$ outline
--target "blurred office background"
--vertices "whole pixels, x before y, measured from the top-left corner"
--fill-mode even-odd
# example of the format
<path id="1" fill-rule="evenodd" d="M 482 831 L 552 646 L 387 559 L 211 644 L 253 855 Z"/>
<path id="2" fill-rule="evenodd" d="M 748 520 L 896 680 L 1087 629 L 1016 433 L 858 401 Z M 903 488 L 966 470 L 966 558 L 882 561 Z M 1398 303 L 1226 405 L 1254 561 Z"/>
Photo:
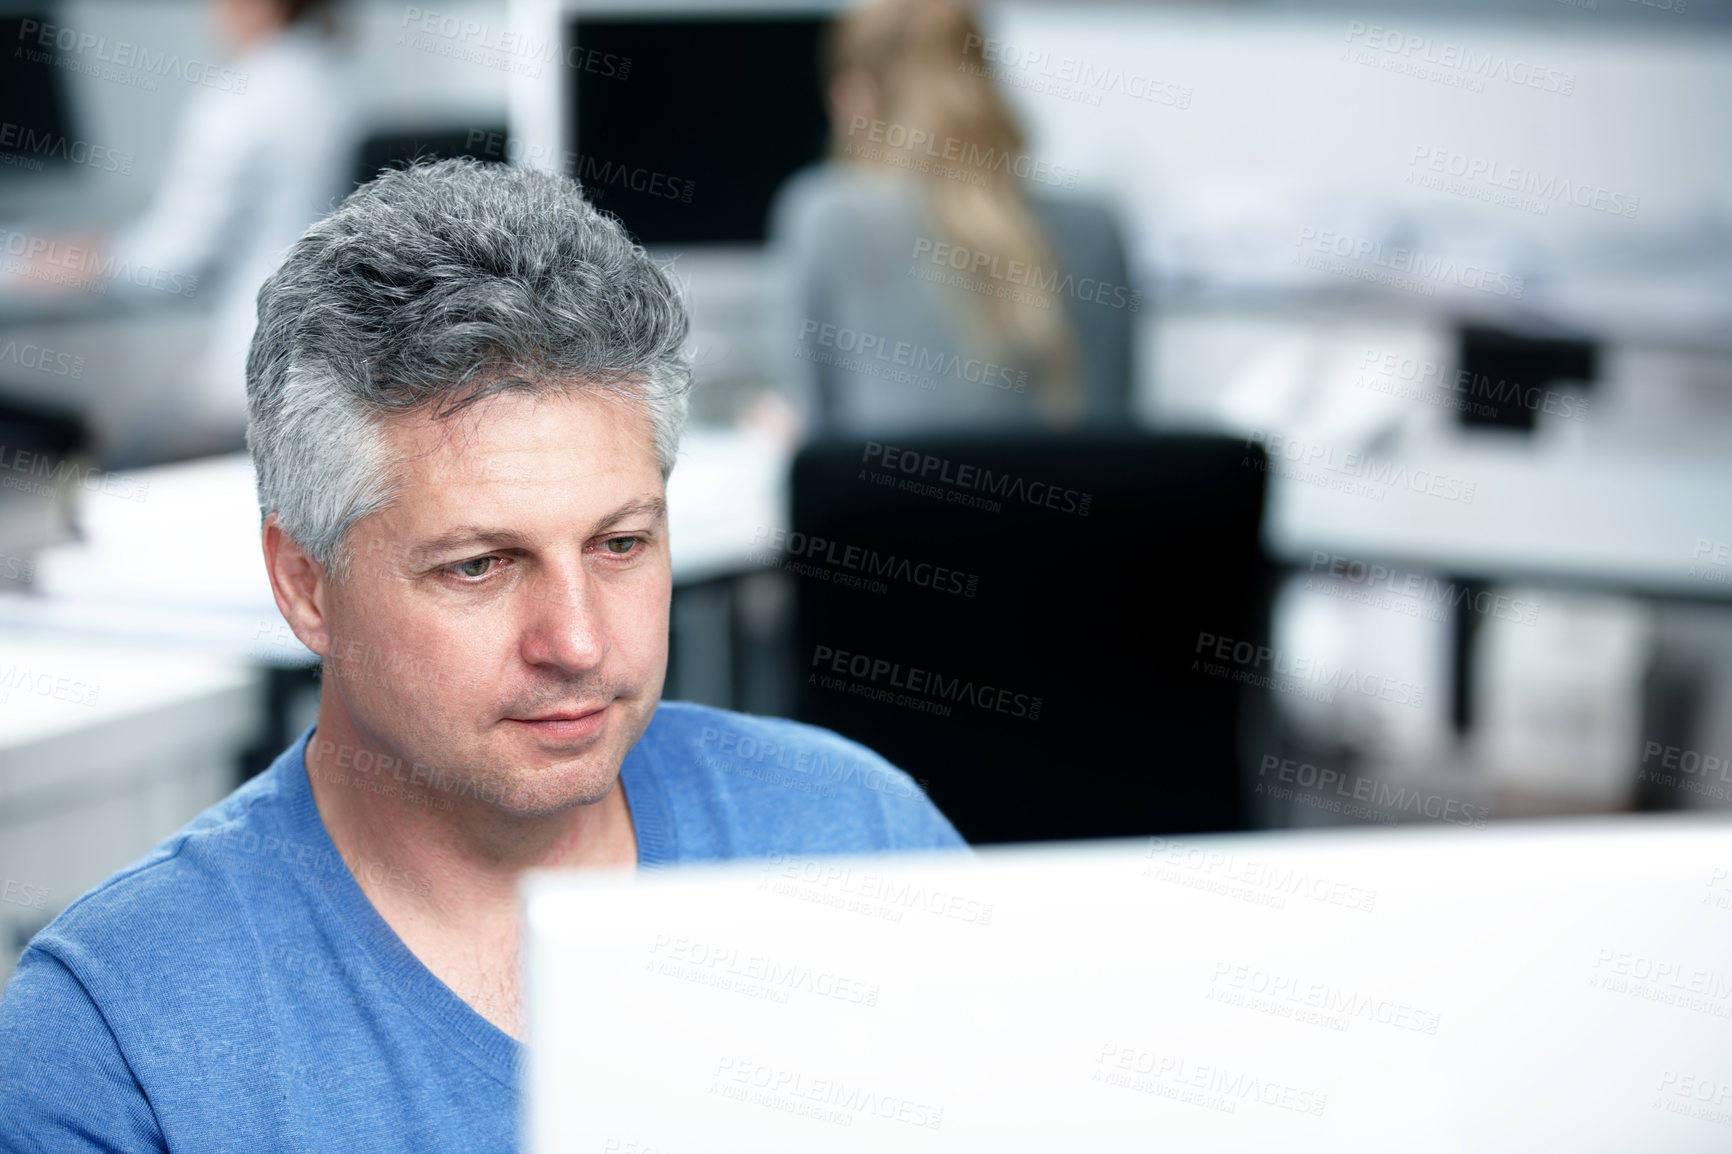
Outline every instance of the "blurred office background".
<path id="1" fill-rule="evenodd" d="M 1097 261 L 1050 293 L 1108 401 L 1062 429 L 959 411 L 922 425 L 922 405 L 995 387 L 936 347 L 919 294 L 1042 291 L 1037 279 L 933 227 L 863 251 L 847 202 L 802 241 L 785 210 L 798 179 L 837 154 L 823 51 L 834 5 L 546 0 L 421 4 L 38 0 L 0 6 L 0 257 L 0 968 L 61 907 L 266 764 L 316 715 L 317 669 L 275 612 L 257 552 L 257 509 L 240 440 L 246 300 L 313 200 L 415 156 L 455 156 L 565 170 L 677 272 L 691 303 L 699 390 L 671 494 L 676 565 L 668 696 L 812 720 L 864 741 L 912 771 L 971 839 L 983 841 L 1335 824 L 1450 823 L 1732 805 L 1732 2 L 1664 0 L 982 4 L 970 67 L 999 93 L 1023 139 L 1011 154 L 1056 264 Z M 812 366 L 880 384 L 896 403 L 884 420 L 824 421 Z M 882 105 L 850 144 L 915 155 Z M 872 264 L 860 314 L 838 304 L 846 260 Z"/>

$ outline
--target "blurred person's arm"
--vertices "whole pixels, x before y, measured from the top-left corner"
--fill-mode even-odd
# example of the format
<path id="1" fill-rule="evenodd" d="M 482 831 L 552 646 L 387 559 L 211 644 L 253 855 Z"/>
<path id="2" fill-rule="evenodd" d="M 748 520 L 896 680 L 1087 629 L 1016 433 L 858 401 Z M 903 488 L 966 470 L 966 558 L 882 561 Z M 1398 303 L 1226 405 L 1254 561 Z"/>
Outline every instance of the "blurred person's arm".
<path id="1" fill-rule="evenodd" d="M 198 281 L 240 237 L 249 200 L 245 176 L 261 143 L 247 122 L 245 98 L 224 92 L 201 92 L 179 126 L 150 208 L 140 219 L 112 233 L 93 230 L 45 236 L 44 243 L 8 272 L 7 291 L 31 295 L 49 295 L 117 288 L 123 295 L 168 286 L 174 295 L 195 296 Z"/>
<path id="2" fill-rule="evenodd" d="M 108 246 L 108 236 L 98 230 L 68 233 L 55 233 L 32 236 L 23 256 L 15 260 L 4 260 L 0 281 L 6 293 L 24 297 L 52 297 L 79 291 L 99 290 L 101 261 Z"/>
<path id="3" fill-rule="evenodd" d="M 145 270 L 150 276 L 163 272 L 188 277 L 203 277 L 244 231 L 249 198 L 246 179 L 249 169 L 258 170 L 254 151 L 266 146 L 263 135 L 249 119 L 261 113 L 248 96 L 215 90 L 198 92 L 179 125 L 157 188 L 146 214 L 115 235 L 110 253 L 118 270 Z M 135 271 L 129 273 L 134 283 L 149 283 Z"/>

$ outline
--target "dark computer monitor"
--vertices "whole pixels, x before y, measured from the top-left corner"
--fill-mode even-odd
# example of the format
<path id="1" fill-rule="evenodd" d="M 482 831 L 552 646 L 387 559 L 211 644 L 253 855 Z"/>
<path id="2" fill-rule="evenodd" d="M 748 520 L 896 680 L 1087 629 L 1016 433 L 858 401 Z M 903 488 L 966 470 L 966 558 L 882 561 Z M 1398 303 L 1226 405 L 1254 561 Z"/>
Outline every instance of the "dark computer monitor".
<path id="1" fill-rule="evenodd" d="M 1460 423 L 1467 427 L 1493 428 L 1532 433 L 1540 411 L 1551 411 L 1563 401 L 1546 397 L 1549 391 L 1576 396 L 1576 404 L 1598 376 L 1599 350 L 1593 341 L 1575 337 L 1539 336 L 1468 323 L 1459 330 L 1459 377 L 1453 384 L 1467 402 L 1458 408 Z"/>
<path id="2" fill-rule="evenodd" d="M 830 14 L 706 14 L 600 14 L 575 17 L 567 25 L 568 45 L 582 51 L 568 54 L 570 112 L 565 166 L 601 208 L 617 216 L 640 242 L 651 245 L 762 244 L 773 194 L 789 175 L 824 155 L 828 131 L 819 49 Z"/>
<path id="3" fill-rule="evenodd" d="M 0 172 L 51 171 L 70 167 L 71 127 L 65 92 L 65 73 L 55 66 L 55 51 L 38 48 L 30 31 L 52 23 L 52 18 L 41 11 L 0 15 L 0 45 L 7 46 L 7 56 L 0 70 L 0 118 L 10 129 L 0 135 Z"/>

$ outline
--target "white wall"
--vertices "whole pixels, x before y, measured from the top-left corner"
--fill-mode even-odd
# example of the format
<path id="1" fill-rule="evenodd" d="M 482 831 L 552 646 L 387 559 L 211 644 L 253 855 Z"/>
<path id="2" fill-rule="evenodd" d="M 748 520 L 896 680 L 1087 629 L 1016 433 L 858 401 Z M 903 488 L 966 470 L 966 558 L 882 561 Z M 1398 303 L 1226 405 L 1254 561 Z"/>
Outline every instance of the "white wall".
<path id="1" fill-rule="evenodd" d="M 1126 210 L 1145 259 L 1173 229 L 1213 230 L 1219 243 L 1265 237 L 1286 255 L 1298 226 L 1435 227 L 1458 244 L 1493 243 L 1521 260 L 1523 251 L 1648 244 L 1653 237 L 1696 229 L 1705 215 L 1732 220 L 1732 137 L 1725 120 L 1732 103 L 1732 37 L 1686 20 L 1614 23 L 1571 8 L 1545 23 L 1330 13 L 1290 14 L 1243 6 L 1009 4 L 992 9 L 989 32 L 1010 60 L 1025 52 L 1046 53 L 1040 62 L 1002 70 L 1040 154 L 1079 170 L 1079 184 L 1114 196 Z M 1634 219 L 1557 203 L 1545 215 L 1440 193 L 1406 183 L 1417 147 L 1445 149 L 1640 198 Z M 1463 50 L 1508 61 L 1506 74 L 1541 69 L 1542 83 L 1573 87 L 1569 95 L 1487 78 L 1478 92 L 1343 59 L 1354 47 L 1380 61 L 1417 59 L 1370 48 L 1362 24 L 1428 40 L 1432 56 Z M 1097 73 L 1112 70 L 1189 90 L 1189 108 L 1134 98 L 1120 90 L 1087 89 L 1100 103 L 1030 89 L 1068 57 Z M 1458 69 L 1439 69 L 1457 78 L 1474 78 Z"/>

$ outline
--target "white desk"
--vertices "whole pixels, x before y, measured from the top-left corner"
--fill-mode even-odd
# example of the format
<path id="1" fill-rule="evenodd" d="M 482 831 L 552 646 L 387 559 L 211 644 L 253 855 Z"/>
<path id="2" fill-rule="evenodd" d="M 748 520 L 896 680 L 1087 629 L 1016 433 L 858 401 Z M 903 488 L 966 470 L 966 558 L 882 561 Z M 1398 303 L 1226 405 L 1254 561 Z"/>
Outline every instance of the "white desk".
<path id="1" fill-rule="evenodd" d="M 7 886 L 0 908 L 0 983 L 11 973 L 19 936 L 27 936 L 87 889 L 130 862 L 233 788 L 236 757 L 255 737 L 263 710 L 262 677 L 247 661 L 230 657 L 55 638 L 31 639 L 0 633 L 0 886 Z"/>
<path id="2" fill-rule="evenodd" d="M 1631 449 L 1596 452 L 1497 437 L 1460 437 L 1405 443 L 1373 455 L 1405 466 L 1411 478 L 1423 472 L 1473 484 L 1472 503 L 1445 499 L 1400 483 L 1380 485 L 1382 500 L 1316 483 L 1316 478 L 1365 479 L 1327 470 L 1312 470 L 1305 481 L 1278 472 L 1271 475 L 1264 537 L 1273 556 L 1307 568 L 1316 549 L 1364 562 L 1386 561 L 1499 580 L 1557 580 L 1686 597 L 1732 597 L 1732 566 L 1695 556 L 1702 542 L 1732 543 L 1732 464 Z"/>

